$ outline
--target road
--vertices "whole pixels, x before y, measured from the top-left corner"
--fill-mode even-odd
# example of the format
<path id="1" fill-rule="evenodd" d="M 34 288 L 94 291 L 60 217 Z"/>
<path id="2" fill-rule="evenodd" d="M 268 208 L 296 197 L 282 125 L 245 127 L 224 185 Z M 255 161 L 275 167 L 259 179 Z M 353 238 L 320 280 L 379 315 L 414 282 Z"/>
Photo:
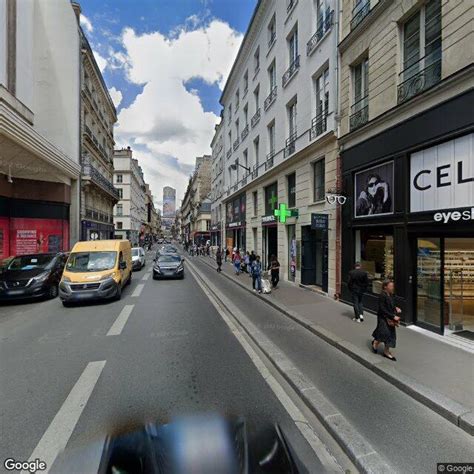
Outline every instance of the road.
<path id="1" fill-rule="evenodd" d="M 154 281 L 151 277 L 151 257 L 149 253 L 147 268 L 133 274 L 133 283 L 124 292 L 121 301 L 64 308 L 59 300 L 0 306 L 0 372 L 1 388 L 0 405 L 2 433 L 0 447 L 2 462 L 7 457 L 25 461 L 38 452 L 47 453 L 48 460 L 54 461 L 59 446 L 67 443 L 67 451 L 93 444 L 109 433 L 153 419 L 164 423 L 177 415 L 213 412 L 243 416 L 247 419 L 252 457 L 258 459 L 271 448 L 270 427 L 276 422 L 281 424 L 301 462 L 312 472 L 324 472 L 320 458 L 297 428 L 293 420 L 214 306 L 188 271 L 183 281 Z M 88 472 L 84 465 L 77 472 Z"/>

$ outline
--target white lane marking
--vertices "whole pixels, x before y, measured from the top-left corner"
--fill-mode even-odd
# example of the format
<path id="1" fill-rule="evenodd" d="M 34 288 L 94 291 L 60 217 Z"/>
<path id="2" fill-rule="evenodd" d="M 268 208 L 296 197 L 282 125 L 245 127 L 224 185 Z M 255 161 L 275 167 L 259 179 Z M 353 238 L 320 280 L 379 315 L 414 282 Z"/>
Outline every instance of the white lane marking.
<path id="1" fill-rule="evenodd" d="M 113 324 L 109 330 L 106 336 L 113 336 L 120 335 L 132 311 L 133 311 L 134 305 L 125 305 Z"/>
<path id="2" fill-rule="evenodd" d="M 95 361 L 88 364 L 47 429 L 29 458 L 31 460 L 39 459 L 46 462 L 47 468 L 41 473 L 46 474 L 50 470 L 58 454 L 65 449 L 67 443 L 80 417 L 107 361 Z M 29 474 L 29 471 L 22 471 L 22 474 Z"/>
<path id="3" fill-rule="evenodd" d="M 135 289 L 131 296 L 132 297 L 139 297 L 144 287 L 144 284 L 138 284 Z"/>
<path id="4" fill-rule="evenodd" d="M 216 309 L 219 314 L 228 326 L 230 330 L 247 353 L 260 374 L 267 383 L 302 435 L 309 444 L 315 454 L 324 466 L 331 472 L 341 472 L 342 468 L 328 451 L 326 446 L 312 428 L 308 420 L 303 413 L 290 398 L 281 385 L 271 373 L 261 358 L 252 347 L 246 339 L 243 332 L 227 315 L 219 304 L 215 297 L 208 289 L 203 282 L 209 285 L 207 278 L 201 275 L 198 277 L 195 265 L 188 262 L 188 268 L 193 277 Z M 214 293 L 220 298 L 220 291 L 213 287 Z"/>
<path id="5" fill-rule="evenodd" d="M 152 273 L 148 272 L 141 278 L 141 281 L 147 281 L 149 278 L 151 274 Z"/>

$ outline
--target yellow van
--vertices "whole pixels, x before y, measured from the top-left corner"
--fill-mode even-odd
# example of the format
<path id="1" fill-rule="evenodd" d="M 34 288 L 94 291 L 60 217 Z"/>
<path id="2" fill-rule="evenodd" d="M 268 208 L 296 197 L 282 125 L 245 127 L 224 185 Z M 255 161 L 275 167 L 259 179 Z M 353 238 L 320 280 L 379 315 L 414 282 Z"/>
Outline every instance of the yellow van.
<path id="1" fill-rule="evenodd" d="M 107 299 L 111 298 L 120 299 L 123 287 L 131 282 L 132 274 L 132 266 L 131 245 L 128 240 L 101 240 L 97 241 L 82 241 L 75 244 L 68 258 L 59 287 L 59 295 L 65 307 L 70 303 L 93 299 Z"/>

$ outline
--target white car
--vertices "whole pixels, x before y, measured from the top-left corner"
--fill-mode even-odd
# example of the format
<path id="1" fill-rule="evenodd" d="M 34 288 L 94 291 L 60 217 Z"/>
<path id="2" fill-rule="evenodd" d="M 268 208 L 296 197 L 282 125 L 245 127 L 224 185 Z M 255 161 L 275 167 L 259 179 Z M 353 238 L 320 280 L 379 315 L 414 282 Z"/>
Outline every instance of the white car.
<path id="1" fill-rule="evenodd" d="M 141 247 L 135 247 L 133 248 L 132 249 L 132 268 L 134 271 L 141 270 L 145 265 L 146 260 L 145 259 L 145 252 L 143 248 Z"/>

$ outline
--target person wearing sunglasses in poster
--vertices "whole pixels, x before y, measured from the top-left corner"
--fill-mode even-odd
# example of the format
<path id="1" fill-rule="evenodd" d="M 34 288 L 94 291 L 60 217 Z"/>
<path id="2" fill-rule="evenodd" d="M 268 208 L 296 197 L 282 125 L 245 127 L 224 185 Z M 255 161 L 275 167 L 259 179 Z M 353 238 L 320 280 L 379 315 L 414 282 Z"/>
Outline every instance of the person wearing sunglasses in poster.
<path id="1" fill-rule="evenodd" d="M 362 190 L 357 198 L 356 211 L 356 216 L 363 216 L 377 214 L 383 214 L 392 212 L 392 203 L 389 184 L 385 181 L 377 174 L 370 174 L 367 179 L 365 189 Z"/>

